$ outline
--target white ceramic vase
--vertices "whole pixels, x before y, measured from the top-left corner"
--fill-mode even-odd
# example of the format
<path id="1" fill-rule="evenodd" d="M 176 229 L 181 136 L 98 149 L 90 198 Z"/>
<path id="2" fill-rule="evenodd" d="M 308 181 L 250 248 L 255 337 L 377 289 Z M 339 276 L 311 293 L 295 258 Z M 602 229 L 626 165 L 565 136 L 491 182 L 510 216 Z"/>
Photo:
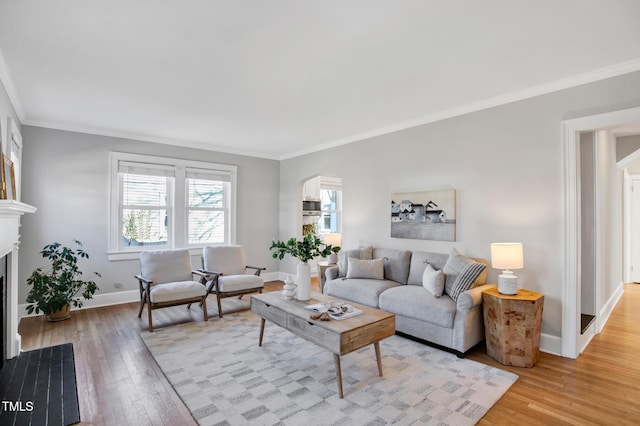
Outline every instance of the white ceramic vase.
<path id="1" fill-rule="evenodd" d="M 311 288 L 310 265 L 306 262 L 299 262 L 297 266 L 297 280 L 296 299 L 305 301 L 311 299 Z"/>
<path id="2" fill-rule="evenodd" d="M 291 275 L 287 275 L 285 279 L 282 293 L 285 299 L 289 299 L 289 300 L 293 299 L 296 293 L 296 284 Z"/>

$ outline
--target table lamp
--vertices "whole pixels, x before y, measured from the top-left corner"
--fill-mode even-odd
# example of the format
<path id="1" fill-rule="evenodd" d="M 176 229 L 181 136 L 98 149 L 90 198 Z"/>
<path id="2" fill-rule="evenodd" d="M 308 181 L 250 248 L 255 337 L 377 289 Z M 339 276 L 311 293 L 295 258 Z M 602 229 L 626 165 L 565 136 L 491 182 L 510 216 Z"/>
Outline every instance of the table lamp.
<path id="1" fill-rule="evenodd" d="M 324 243 L 333 247 L 340 247 L 341 243 L 341 234 L 335 233 L 324 234 Z M 338 259 L 337 255 L 332 253 L 327 257 L 327 261 L 332 264 L 337 263 Z"/>
<path id="2" fill-rule="evenodd" d="M 522 243 L 491 243 L 491 259 L 492 267 L 496 269 L 503 269 L 502 273 L 498 276 L 498 289 L 499 293 L 509 295 L 515 295 L 518 291 L 518 287 L 517 276 L 513 274 L 512 269 L 523 269 L 523 248 Z"/>

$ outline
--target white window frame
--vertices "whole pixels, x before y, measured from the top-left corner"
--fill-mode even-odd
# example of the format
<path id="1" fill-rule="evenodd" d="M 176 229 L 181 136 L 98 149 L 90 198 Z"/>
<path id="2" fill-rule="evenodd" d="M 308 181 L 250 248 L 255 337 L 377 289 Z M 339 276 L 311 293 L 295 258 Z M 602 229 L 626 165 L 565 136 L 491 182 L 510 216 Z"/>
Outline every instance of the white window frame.
<path id="1" fill-rule="evenodd" d="M 110 152 L 109 159 L 109 173 L 110 179 L 109 186 L 108 257 L 109 261 L 138 259 L 141 251 L 165 248 L 189 248 L 193 254 L 198 254 L 205 244 L 188 245 L 188 231 L 187 169 L 199 169 L 213 175 L 224 174 L 229 177 L 228 204 L 228 213 L 225 224 L 225 244 L 235 244 L 236 238 L 236 197 L 237 167 L 233 165 L 210 163 L 179 159 L 118 152 Z M 120 162 L 147 164 L 152 166 L 169 168 L 174 171 L 174 183 L 167 195 L 167 207 L 170 219 L 168 234 L 168 244 L 164 246 L 139 246 L 129 249 L 124 249 L 121 245 L 121 210 L 120 201 L 122 189 L 118 173 Z"/>
<path id="2" fill-rule="evenodd" d="M 322 209 L 322 213 L 319 220 L 323 219 L 325 213 L 336 213 L 337 229 L 335 232 L 327 232 L 323 230 L 322 231 L 318 225 L 318 230 L 321 236 L 328 233 L 335 233 L 342 234 L 342 184 L 341 179 L 324 176 L 320 176 L 319 186 L 320 190 L 320 198 L 322 198 L 322 190 L 333 190 L 337 191 L 336 210 L 328 210 Z"/>

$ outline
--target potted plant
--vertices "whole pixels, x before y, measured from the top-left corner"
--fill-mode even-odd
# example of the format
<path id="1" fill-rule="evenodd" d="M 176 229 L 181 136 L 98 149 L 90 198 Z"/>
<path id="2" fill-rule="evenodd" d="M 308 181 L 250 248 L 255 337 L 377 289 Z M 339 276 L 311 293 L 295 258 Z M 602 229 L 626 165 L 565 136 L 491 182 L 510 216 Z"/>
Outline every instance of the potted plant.
<path id="1" fill-rule="evenodd" d="M 89 255 L 82 249 L 81 241 L 73 240 L 79 248 L 75 249 L 64 246 L 57 242 L 46 245 L 40 253 L 51 262 L 51 268 L 45 272 L 42 268 L 37 268 L 26 281 L 31 288 L 26 300 L 28 304 L 26 309 L 29 314 L 42 312 L 52 321 L 62 320 L 70 317 L 70 309 L 72 305 L 77 308 L 82 307 L 84 299 L 91 300 L 98 287 L 94 280 L 82 280 L 83 275 L 78 265 L 79 258 L 89 259 Z M 94 276 L 101 276 L 98 272 L 94 272 Z"/>
<path id="2" fill-rule="evenodd" d="M 308 262 L 316 257 L 320 256 L 324 258 L 331 254 L 337 254 L 341 248 L 325 244 L 322 241 L 316 234 L 309 233 L 299 240 L 293 237 L 285 242 L 278 240 L 274 240 L 269 248 L 274 259 L 282 260 L 287 254 L 299 260 L 297 268 L 297 291 L 296 298 L 300 300 L 308 300 L 310 297 L 310 267 Z"/>

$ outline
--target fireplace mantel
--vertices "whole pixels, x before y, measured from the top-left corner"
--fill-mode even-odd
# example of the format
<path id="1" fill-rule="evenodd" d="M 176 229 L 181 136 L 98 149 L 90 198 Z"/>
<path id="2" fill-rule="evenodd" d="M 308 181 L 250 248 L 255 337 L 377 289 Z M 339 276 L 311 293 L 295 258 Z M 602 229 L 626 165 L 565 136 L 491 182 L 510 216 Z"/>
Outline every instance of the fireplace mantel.
<path id="1" fill-rule="evenodd" d="M 12 200 L 0 200 L 0 257 L 7 256 L 7 291 L 6 295 L 7 307 L 6 341 L 5 345 L 6 351 L 6 358 L 12 358 L 18 356 L 20 349 L 20 336 L 18 332 L 18 256 L 20 233 L 19 234 L 21 216 L 26 213 L 34 213 L 38 208 L 21 202 Z"/>

